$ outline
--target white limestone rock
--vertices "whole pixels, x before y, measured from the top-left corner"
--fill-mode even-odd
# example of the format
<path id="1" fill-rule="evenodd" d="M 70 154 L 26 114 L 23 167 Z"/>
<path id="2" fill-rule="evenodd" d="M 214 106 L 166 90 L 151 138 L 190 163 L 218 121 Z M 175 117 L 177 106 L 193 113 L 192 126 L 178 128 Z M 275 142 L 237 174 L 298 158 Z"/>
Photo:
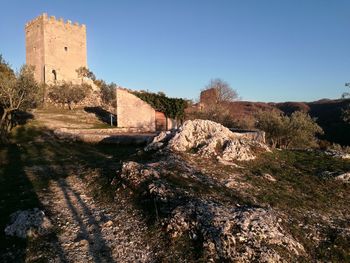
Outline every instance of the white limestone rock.
<path id="1" fill-rule="evenodd" d="M 326 153 L 324 154 L 326 154 L 335 158 L 343 159 L 346 160 L 350 159 L 350 154 L 342 151 L 336 150 L 328 150 L 324 152 Z"/>
<path id="2" fill-rule="evenodd" d="M 280 223 L 282 221 L 273 210 L 269 210 L 261 208 L 229 208 L 222 205 L 207 201 L 191 201 L 187 205 L 178 207 L 172 212 L 172 216 L 167 227 L 167 231 L 174 239 L 186 234 L 194 238 L 200 235 L 203 237 L 203 246 L 208 262 L 220 260 L 231 262 L 285 262 L 288 254 L 294 256 L 304 255 L 305 251 L 303 246 L 289 234 L 285 231 Z M 281 249 L 286 252 L 280 254 Z"/>
<path id="3" fill-rule="evenodd" d="M 350 172 L 349 172 L 342 174 L 335 177 L 336 180 L 346 182 L 346 183 L 350 183 Z"/>
<path id="4" fill-rule="evenodd" d="M 122 180 L 128 183 L 130 187 L 136 189 L 145 181 L 151 179 L 157 179 L 159 178 L 159 174 L 156 170 L 151 167 L 146 166 L 132 161 L 127 162 L 123 163 L 122 169 L 119 175 Z"/>
<path id="5" fill-rule="evenodd" d="M 152 142 L 147 145 L 144 149 L 146 152 L 149 151 L 153 151 L 158 150 L 164 147 L 167 142 L 174 136 L 174 131 L 161 131 L 157 136 L 153 138 Z"/>
<path id="6" fill-rule="evenodd" d="M 255 140 L 249 139 L 242 134 L 233 132 L 222 125 L 208 120 L 188 120 L 179 129 L 173 138 L 169 141 L 168 146 L 172 150 L 181 152 L 190 151 L 196 152 L 199 155 L 206 157 L 214 157 L 228 162 L 236 160 L 241 161 L 245 161 L 255 159 L 257 151 L 269 151 L 269 148 L 264 144 Z"/>
<path id="7" fill-rule="evenodd" d="M 24 239 L 28 237 L 31 237 L 39 235 L 44 235 L 49 233 L 52 227 L 52 225 L 49 219 L 42 210 L 40 210 L 37 208 L 27 210 L 19 210 L 14 213 L 10 216 L 11 222 L 5 229 L 5 234 L 11 236 L 16 236 Z"/>

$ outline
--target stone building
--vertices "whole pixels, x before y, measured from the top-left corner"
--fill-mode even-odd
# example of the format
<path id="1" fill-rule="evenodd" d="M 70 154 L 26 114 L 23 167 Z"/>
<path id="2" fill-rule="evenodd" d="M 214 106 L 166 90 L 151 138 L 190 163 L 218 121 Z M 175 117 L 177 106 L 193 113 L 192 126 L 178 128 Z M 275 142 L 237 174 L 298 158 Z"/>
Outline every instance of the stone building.
<path id="1" fill-rule="evenodd" d="M 26 64 L 35 66 L 35 70 L 34 75 L 36 80 L 41 83 L 51 84 L 57 81 L 68 81 L 77 82 L 79 78 L 76 69 L 87 66 L 86 26 L 84 24 L 80 25 L 77 23 L 72 24 L 71 20 L 65 21 L 61 18 L 57 20 L 54 16 L 48 17 L 45 12 L 25 25 L 26 47 Z"/>

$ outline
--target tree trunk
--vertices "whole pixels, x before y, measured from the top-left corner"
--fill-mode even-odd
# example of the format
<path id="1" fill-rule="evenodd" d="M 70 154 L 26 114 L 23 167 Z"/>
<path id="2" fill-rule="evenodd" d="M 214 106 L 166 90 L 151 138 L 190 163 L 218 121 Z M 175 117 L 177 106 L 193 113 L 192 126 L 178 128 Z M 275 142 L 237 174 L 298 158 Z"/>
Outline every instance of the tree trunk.
<path id="1" fill-rule="evenodd" d="M 8 143 L 8 132 L 7 121 L 7 117 L 9 113 L 8 111 L 4 109 L 4 111 L 1 117 L 0 122 L 0 144 L 4 144 Z"/>

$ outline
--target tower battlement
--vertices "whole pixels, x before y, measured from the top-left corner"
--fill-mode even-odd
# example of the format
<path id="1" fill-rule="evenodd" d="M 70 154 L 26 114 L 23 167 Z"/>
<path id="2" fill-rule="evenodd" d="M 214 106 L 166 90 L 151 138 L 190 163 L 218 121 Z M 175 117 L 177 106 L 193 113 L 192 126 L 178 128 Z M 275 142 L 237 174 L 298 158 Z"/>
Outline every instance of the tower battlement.
<path id="1" fill-rule="evenodd" d="M 30 21 L 25 24 L 26 29 L 27 28 L 38 23 L 43 22 L 57 23 L 59 25 L 64 25 L 68 27 L 83 28 L 83 29 L 87 27 L 86 26 L 85 24 L 81 24 L 78 22 L 74 22 L 73 24 L 71 20 L 66 20 L 66 21 L 62 18 L 58 18 L 57 20 L 55 16 L 48 16 L 48 14 L 46 13 L 44 13 L 42 14 Z"/>
<path id="2" fill-rule="evenodd" d="M 58 19 L 54 16 L 49 16 L 44 13 L 25 24 L 26 44 L 26 63 L 35 66 L 34 76 L 38 82 L 51 84 L 57 81 L 73 81 L 78 80 L 76 69 L 83 67 L 87 67 L 86 27 L 86 26 L 75 21 L 73 24 L 71 20 Z"/>

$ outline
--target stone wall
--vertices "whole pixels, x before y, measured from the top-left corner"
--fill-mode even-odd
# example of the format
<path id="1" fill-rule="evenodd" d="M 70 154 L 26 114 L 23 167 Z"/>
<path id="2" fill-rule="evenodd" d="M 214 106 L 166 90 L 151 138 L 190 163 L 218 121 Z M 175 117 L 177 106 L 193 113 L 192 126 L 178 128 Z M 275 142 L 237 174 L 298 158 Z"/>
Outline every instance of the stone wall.
<path id="1" fill-rule="evenodd" d="M 81 67 L 87 67 L 86 27 L 87 26 L 76 23 L 73 24 L 69 19 L 66 23 L 63 19 L 56 20 L 55 16 L 48 17 L 46 13 L 27 23 L 25 27 L 26 37 L 26 63 L 35 66 L 35 77 L 38 82 L 44 82 L 48 84 L 52 84 L 56 81 L 78 81 L 78 76 L 75 70 Z"/>
<path id="2" fill-rule="evenodd" d="M 176 129 L 180 126 L 180 123 L 176 120 L 171 118 L 167 118 L 167 130 Z"/>
<path id="3" fill-rule="evenodd" d="M 155 110 L 148 104 L 134 95 L 130 93 L 125 89 L 121 88 L 117 88 L 117 123 L 118 127 L 131 128 L 141 128 L 145 130 L 152 131 L 156 131 L 155 118 Z"/>
<path id="4" fill-rule="evenodd" d="M 166 117 L 164 113 L 157 111 L 156 112 L 156 130 L 159 131 L 164 131 L 178 128 L 178 121 L 174 119 Z"/>
<path id="5" fill-rule="evenodd" d="M 200 92 L 200 103 L 202 107 L 209 105 L 213 103 L 216 103 L 217 95 L 217 90 L 215 88 L 211 88 Z"/>
<path id="6" fill-rule="evenodd" d="M 155 114 L 156 130 L 158 131 L 162 131 L 166 130 L 167 126 L 167 119 L 164 113 L 158 111 L 157 110 Z"/>

